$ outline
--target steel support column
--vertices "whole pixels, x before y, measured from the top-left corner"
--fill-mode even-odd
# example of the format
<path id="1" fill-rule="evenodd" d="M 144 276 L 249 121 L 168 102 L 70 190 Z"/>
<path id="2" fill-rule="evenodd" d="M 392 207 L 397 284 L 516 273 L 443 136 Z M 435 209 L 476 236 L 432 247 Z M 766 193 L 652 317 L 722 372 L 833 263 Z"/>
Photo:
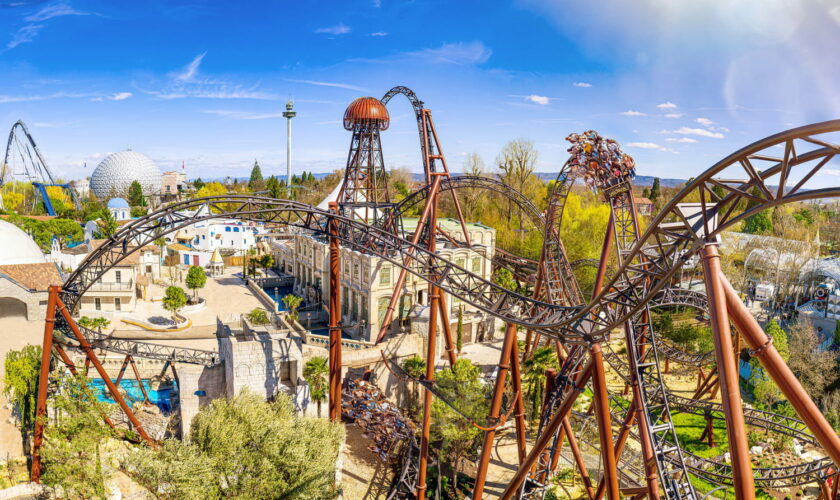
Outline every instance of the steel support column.
<path id="1" fill-rule="evenodd" d="M 501 409 L 502 401 L 506 386 L 506 379 L 511 363 L 511 356 L 513 352 L 513 347 L 517 340 L 517 328 L 515 324 L 507 323 L 506 330 L 498 366 L 498 371 L 488 418 L 488 424 L 493 427 L 485 432 L 481 455 L 477 467 L 476 479 L 473 494 L 473 500 L 482 500 L 487 470 L 492 452 L 496 432 L 495 428 Z"/>
<path id="2" fill-rule="evenodd" d="M 826 452 L 834 462 L 840 468 L 840 439 L 796 377 L 781 357 L 769 338 L 743 304 L 732 286 L 723 274 L 718 272 L 725 297 L 726 306 L 731 314 L 730 318 L 738 330 L 768 373 Z"/>
<path id="3" fill-rule="evenodd" d="M 334 422 L 340 420 L 341 410 L 341 335 L 342 331 L 340 323 L 341 314 L 340 279 L 340 256 L 338 234 L 338 221 L 332 217 L 328 222 L 329 240 L 330 278 L 329 315 L 329 419 Z M 338 214 L 338 204 L 334 202 L 329 202 L 329 211 L 334 214 Z"/>
<path id="4" fill-rule="evenodd" d="M 425 380 L 433 384 L 435 376 L 437 331 L 437 323 L 440 310 L 440 289 L 433 284 L 436 276 L 430 275 L 429 285 L 428 289 L 430 298 Z M 433 395 L 427 387 L 424 394 L 424 405 L 423 418 L 421 426 L 421 436 L 417 490 L 417 500 L 424 500 L 426 492 L 426 481 L 428 465 L 430 430 Z M 438 192 L 431 193 L 428 201 L 429 211 L 428 238 L 427 247 L 430 252 L 436 252 L 436 231 Z M 435 184 L 440 184 L 437 176 Z"/>
<path id="5" fill-rule="evenodd" d="M 740 393 L 738 369 L 733 349 L 726 300 L 720 278 L 720 259 L 716 244 L 707 243 L 700 252 L 702 263 L 717 362 L 717 370 L 720 382 L 723 407 L 726 419 L 727 436 L 733 471 L 733 485 L 737 499 L 755 499 L 755 488 L 743 412 L 743 405 Z"/>
<path id="6" fill-rule="evenodd" d="M 33 439 L 30 480 L 36 483 L 40 483 L 41 469 L 40 449 L 43 443 L 43 439 L 46 416 L 46 404 L 51 355 L 52 347 L 56 305 L 60 287 L 50 285 L 46 312 L 39 380 L 36 403 L 35 425 Z"/>
<path id="7" fill-rule="evenodd" d="M 510 361 L 511 363 L 511 377 L 513 385 L 514 397 L 514 413 L 519 463 L 522 464 L 526 456 L 525 408 L 524 407 L 519 354 L 518 342 L 514 342 L 511 351 Z"/>
<path id="8" fill-rule="evenodd" d="M 593 364 L 593 399 L 598 426 L 602 457 L 608 497 L 612 500 L 620 500 L 616 456 L 614 452 L 612 434 L 612 427 L 603 358 L 603 353 L 600 344 L 593 344 L 590 350 Z"/>

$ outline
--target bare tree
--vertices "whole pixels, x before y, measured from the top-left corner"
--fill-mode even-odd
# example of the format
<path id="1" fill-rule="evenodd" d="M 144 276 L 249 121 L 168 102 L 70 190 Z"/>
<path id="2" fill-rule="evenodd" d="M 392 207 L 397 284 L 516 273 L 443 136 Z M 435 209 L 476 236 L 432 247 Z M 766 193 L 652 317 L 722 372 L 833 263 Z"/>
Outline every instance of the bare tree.
<path id="1" fill-rule="evenodd" d="M 481 193 L 479 190 L 472 188 L 464 189 L 462 196 L 464 203 L 462 204 L 465 216 L 467 220 L 474 220 L 477 212 L 477 207 Z M 483 176 L 485 172 L 485 165 L 483 160 L 479 154 L 475 153 L 471 153 L 465 159 L 463 163 L 463 171 L 464 175 L 473 176 Z"/>
<path id="2" fill-rule="evenodd" d="M 501 180 L 521 193 L 524 193 L 526 185 L 532 176 L 535 169 L 538 153 L 534 147 L 533 142 L 523 139 L 515 139 L 507 143 L 499 154 L 496 159 L 496 165 L 500 172 L 499 176 Z M 508 217 L 512 215 L 512 205 L 510 201 L 508 203 Z M 520 231 L 522 228 L 522 215 L 520 212 L 519 217 Z"/>

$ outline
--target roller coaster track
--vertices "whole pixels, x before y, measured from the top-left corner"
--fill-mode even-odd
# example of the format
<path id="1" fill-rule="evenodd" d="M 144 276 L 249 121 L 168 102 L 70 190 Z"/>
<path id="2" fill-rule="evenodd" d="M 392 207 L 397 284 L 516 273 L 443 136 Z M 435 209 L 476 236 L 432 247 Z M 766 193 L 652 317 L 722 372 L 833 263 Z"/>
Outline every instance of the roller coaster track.
<path id="1" fill-rule="evenodd" d="M 833 470 L 833 463 L 830 458 L 825 457 L 815 460 L 782 467 L 754 467 L 753 472 L 756 485 L 763 488 L 784 488 L 804 485 L 822 480 L 837 473 Z M 788 436 L 802 443 L 819 447 L 819 444 L 801 420 L 781 414 L 744 407 L 745 423 L 772 432 Z M 690 473 L 713 484 L 723 486 L 733 486 L 732 468 L 729 464 L 702 457 L 684 450 L 686 468 Z M 697 415 L 708 419 L 725 421 L 723 406 L 719 403 L 707 400 L 697 400 L 683 397 L 668 392 L 668 402 L 672 412 Z M 605 352 L 605 359 L 617 374 L 629 384 L 628 374 L 623 370 L 624 362 L 608 348 Z M 627 404 L 618 398 L 611 397 L 614 418 L 620 421 L 626 417 Z"/>
<path id="2" fill-rule="evenodd" d="M 218 196 L 178 203 L 127 224 L 107 242 L 96 249 L 66 281 L 61 293 L 62 301 L 73 311 L 83 293 L 112 266 L 141 247 L 162 236 L 205 219 L 224 217 L 292 226 L 327 235 L 327 224 L 333 219 L 340 225 L 339 239 L 343 247 L 372 254 L 424 280 L 433 275 L 432 283 L 442 290 L 506 322 L 516 324 L 570 345 L 569 355 L 559 373 L 550 408 L 566 409 L 574 400 L 574 393 L 582 391 L 592 371 L 586 346 L 606 339 L 612 329 L 628 324 L 631 365 L 642 387 L 645 426 L 653 439 L 658 476 L 666 498 L 695 498 L 685 472 L 702 473 L 686 465 L 669 414 L 670 400 L 658 371 L 658 346 L 650 327 L 648 310 L 655 296 L 672 283 L 676 272 L 707 242 L 715 240 L 720 232 L 754 214 L 782 204 L 840 196 L 840 187 L 808 189 L 807 182 L 840 151 L 840 147 L 819 137 L 823 134 L 840 131 L 840 120 L 797 128 L 763 139 L 728 156 L 692 181 L 654 217 L 645 233 L 639 236 L 635 225 L 631 186 L 626 178 L 601 187 L 614 215 L 620 267 L 589 304 L 560 305 L 574 301 L 572 297 L 560 298 L 559 302 L 536 300 L 498 286 L 394 234 L 301 203 L 250 196 Z M 136 347 L 129 342 L 97 337 L 87 330 L 100 349 L 137 349 L 136 356 L 180 356 L 187 362 L 215 363 L 199 351 L 179 352 L 152 344 Z M 207 204 L 211 215 L 182 215 L 181 211 L 194 209 Z M 740 171 L 746 178 L 733 180 L 717 179 L 715 175 Z M 736 207 L 749 200 L 755 205 L 738 214 Z M 685 199 L 700 199 L 699 205 L 683 205 Z M 412 253 L 411 262 L 403 263 L 406 252 Z M 706 476 L 725 475 L 712 470 Z M 806 467 L 796 474 L 813 472 Z M 753 165 L 764 161 L 763 170 Z M 548 470 L 541 461 L 538 470 Z"/>

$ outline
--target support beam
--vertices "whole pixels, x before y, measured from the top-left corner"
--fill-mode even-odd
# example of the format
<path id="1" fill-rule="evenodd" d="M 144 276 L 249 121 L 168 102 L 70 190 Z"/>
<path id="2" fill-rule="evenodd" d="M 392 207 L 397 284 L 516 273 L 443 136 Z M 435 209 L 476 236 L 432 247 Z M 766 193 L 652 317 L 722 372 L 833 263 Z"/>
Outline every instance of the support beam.
<path id="1" fill-rule="evenodd" d="M 720 382 L 723 409 L 726 419 L 727 436 L 733 471 L 733 486 L 737 499 L 755 499 L 755 488 L 740 391 L 738 369 L 733 348 L 726 300 L 720 278 L 720 259 L 716 244 L 707 243 L 700 252 L 704 275 L 704 279 L 715 348 L 718 378 Z"/>
<path id="2" fill-rule="evenodd" d="M 328 222 L 329 240 L 329 276 L 330 282 L 329 297 L 329 419 L 333 422 L 339 421 L 341 416 L 341 372 L 342 368 L 341 353 L 341 337 L 342 329 L 340 324 L 341 314 L 340 253 L 338 235 L 338 220 L 332 217 Z M 329 202 L 329 209 L 332 214 L 338 214 L 338 204 L 334 202 Z"/>
<path id="3" fill-rule="evenodd" d="M 91 361 L 92 364 L 107 386 L 112 398 L 117 402 L 141 438 L 151 446 L 156 448 L 158 446 L 156 441 L 149 436 L 120 393 L 117 386 L 112 382 L 108 374 L 98 359 L 93 349 L 90 344 L 81 332 L 75 321 L 58 296 L 59 286 L 51 287 L 51 293 L 54 287 L 56 306 L 79 343 L 79 347 Z"/>
<path id="4" fill-rule="evenodd" d="M 52 349 L 56 306 L 58 298 L 57 294 L 60 288 L 56 286 L 50 286 L 46 312 L 39 380 L 36 403 L 35 426 L 34 430 L 30 477 L 31 481 L 37 483 L 41 483 L 41 464 L 40 449 L 43 443 L 44 429 L 46 417 L 46 403 L 49 378 L 51 353 Z"/>
<path id="5" fill-rule="evenodd" d="M 725 296 L 725 302 L 732 321 L 763 366 L 820 444 L 834 462 L 836 467 L 840 467 L 840 438 L 828 422 L 782 358 L 770 340 L 740 300 L 734 289 L 721 271 L 719 277 Z"/>
<path id="6" fill-rule="evenodd" d="M 448 315 L 446 307 L 445 293 L 439 289 L 440 299 L 438 302 L 438 306 L 444 339 L 444 345 L 448 361 L 451 367 L 453 366 L 457 360 L 451 329 L 450 321 Z"/>
<path id="7" fill-rule="evenodd" d="M 435 375 L 437 333 L 437 324 L 441 297 L 439 288 L 433 284 L 437 278 L 430 269 L 429 284 L 428 288 L 430 299 L 425 380 L 433 384 Z M 425 500 L 426 490 L 426 481 L 428 465 L 430 430 L 433 396 L 428 387 L 424 393 L 424 404 L 423 419 L 421 425 L 421 437 L 417 489 L 416 495 L 418 500 Z M 434 254 L 436 250 L 437 193 L 430 193 L 428 203 L 430 209 L 428 214 L 430 221 L 428 228 L 428 236 L 427 249 Z M 394 289 L 401 291 L 401 287 Z"/>
<path id="8" fill-rule="evenodd" d="M 126 370 L 129 364 L 130 359 L 130 355 L 126 355 L 120 369 L 117 377 L 115 383 L 116 386 L 119 387 L 122 380 L 124 376 Z"/>
<path id="9" fill-rule="evenodd" d="M 144 398 L 144 402 L 149 403 L 149 399 L 148 394 L 144 386 L 137 366 L 133 356 L 129 355 L 130 363 L 136 379 Z M 174 372 L 174 366 L 173 369 Z"/>
<path id="10" fill-rule="evenodd" d="M 539 457 L 546 448 L 562 424 L 563 419 L 567 417 L 580 392 L 574 388 L 569 391 L 552 418 L 544 428 L 525 460 L 520 466 L 501 496 L 501 500 L 508 500 L 514 497 L 524 482 L 531 467 L 536 464 Z M 576 388 L 585 387 L 592 375 L 592 362 L 590 361 L 579 373 L 573 383 Z"/>
<path id="11" fill-rule="evenodd" d="M 525 411 L 523 397 L 523 390 L 521 380 L 520 362 L 518 348 L 518 342 L 514 342 L 512 347 L 510 361 L 511 359 L 511 375 L 515 397 L 514 402 L 514 413 L 516 432 L 518 457 L 520 466 L 523 463 L 526 456 L 526 442 Z"/>
<path id="12" fill-rule="evenodd" d="M 481 455 L 477 467 L 475 486 L 473 492 L 473 500 L 482 500 L 488 465 L 492 454 L 496 431 L 495 427 L 501 410 L 502 401 L 506 386 L 506 378 L 510 367 L 513 348 L 517 340 L 517 328 L 515 324 L 508 323 L 506 329 L 498 366 L 498 371 L 488 418 L 488 424 L 492 427 L 485 432 Z M 520 464 L 524 462 L 525 457 L 521 457 Z"/>
<path id="13" fill-rule="evenodd" d="M 590 350 L 593 366 L 593 375 L 592 379 L 593 389 L 593 400 L 598 426 L 604 475 L 606 482 L 608 498 L 612 500 L 620 500 L 620 496 L 618 480 L 618 473 L 616 463 L 616 456 L 614 452 L 612 434 L 612 427 L 603 358 L 603 353 L 600 344 L 593 344 Z"/>

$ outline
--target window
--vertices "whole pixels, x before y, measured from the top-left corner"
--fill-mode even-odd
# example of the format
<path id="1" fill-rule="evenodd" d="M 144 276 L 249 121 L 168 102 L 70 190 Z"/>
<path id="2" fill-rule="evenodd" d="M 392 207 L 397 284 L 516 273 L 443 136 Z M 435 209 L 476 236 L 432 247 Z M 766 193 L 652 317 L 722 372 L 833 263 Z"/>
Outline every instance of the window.
<path id="1" fill-rule="evenodd" d="M 232 231 L 231 230 L 231 228 L 229 227 L 225 227 L 225 231 L 228 232 Z"/>
<path id="2" fill-rule="evenodd" d="M 203 240 L 207 239 L 206 238 L 206 235 L 202 235 L 201 238 Z"/>
<path id="3" fill-rule="evenodd" d="M 461 267 L 459 268 L 464 268 L 466 267 L 465 262 L 466 262 L 465 258 L 461 257 L 457 258 L 456 258 L 455 262 L 456 266 Z"/>
<path id="4" fill-rule="evenodd" d="M 115 279 L 116 283 L 121 283 L 121 271 L 115 271 Z"/>
<path id="5" fill-rule="evenodd" d="M 238 227 L 234 227 L 233 230 L 233 232 L 239 232 L 239 228 Z"/>
<path id="6" fill-rule="evenodd" d="M 366 295 L 362 295 L 361 298 L 361 319 L 365 321 L 365 322 L 369 322 L 368 310 L 367 305 L 367 301 L 368 299 Z"/>
<path id="7" fill-rule="evenodd" d="M 348 291 L 346 286 L 342 286 L 342 298 L 344 298 L 344 300 L 342 300 L 342 314 L 347 316 L 348 312 L 348 301 L 347 299 L 348 295 Z"/>
<path id="8" fill-rule="evenodd" d="M 117 298 L 114 299 L 114 303 L 115 311 L 121 311 L 121 299 L 117 297 Z"/>
<path id="9" fill-rule="evenodd" d="M 390 285 L 390 278 L 391 270 L 390 266 L 383 266 L 380 272 L 380 285 L 386 286 Z"/>
<path id="10" fill-rule="evenodd" d="M 146 268 L 146 273 L 148 274 L 152 274 L 152 267 L 151 265 L 147 265 Z"/>
<path id="11" fill-rule="evenodd" d="M 472 272 L 475 273 L 480 273 L 481 271 L 481 258 L 479 257 L 473 257 L 472 260 Z"/>
<path id="12" fill-rule="evenodd" d="M 351 293 L 351 320 L 355 322 L 358 318 L 358 305 L 357 294 L 354 290 Z"/>
<path id="13" fill-rule="evenodd" d="M 358 262 L 354 262 L 353 267 L 353 278 L 357 280 L 359 279 L 359 271 L 360 267 Z"/>
<path id="14" fill-rule="evenodd" d="M 101 311 L 101 298 L 97 298 L 99 297 L 95 298 L 94 297 L 95 310 L 100 311 Z"/>

